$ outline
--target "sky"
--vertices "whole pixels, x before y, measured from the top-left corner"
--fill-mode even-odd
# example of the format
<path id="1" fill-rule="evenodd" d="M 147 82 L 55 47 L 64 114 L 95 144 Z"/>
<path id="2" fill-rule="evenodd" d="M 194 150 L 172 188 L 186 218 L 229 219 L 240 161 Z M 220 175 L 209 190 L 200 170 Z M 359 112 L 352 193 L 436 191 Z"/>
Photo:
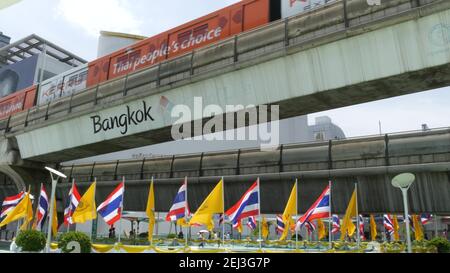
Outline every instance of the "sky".
<path id="1" fill-rule="evenodd" d="M 24 0 L 8 8 L 0 10 L 0 31 L 9 36 L 15 41 L 34 33 L 62 47 L 87 60 L 92 60 L 96 58 L 98 37 L 101 30 L 130 33 L 147 36 L 151 36 L 181 24 L 238 1 L 233 0 L 212 1 L 208 0 L 95 0 Z M 341 127 L 348 137 L 375 134 L 379 134 L 379 122 L 383 133 L 406 131 L 420 129 L 422 124 L 426 124 L 431 128 L 445 127 L 450 126 L 450 87 L 436 90 L 399 97 L 318 113 L 314 113 L 309 116 L 310 123 L 314 123 L 314 118 L 318 116 L 327 115 L 331 117 L 334 123 Z"/>

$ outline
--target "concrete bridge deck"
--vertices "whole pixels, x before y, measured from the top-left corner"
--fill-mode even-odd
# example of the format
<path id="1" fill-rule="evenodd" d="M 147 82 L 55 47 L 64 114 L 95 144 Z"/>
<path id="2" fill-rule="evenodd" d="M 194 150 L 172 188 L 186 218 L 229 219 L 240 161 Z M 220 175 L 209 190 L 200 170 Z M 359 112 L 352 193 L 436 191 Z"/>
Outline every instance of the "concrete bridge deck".
<path id="1" fill-rule="evenodd" d="M 183 104 L 193 108 L 193 97 L 203 97 L 204 104 L 233 105 L 267 105 L 280 104 L 280 117 L 284 118 L 446 86 L 450 85 L 450 45 L 446 35 L 450 19 L 450 2 L 439 0 L 399 0 L 383 1 L 381 6 L 369 7 L 365 0 L 352 0 L 346 6 L 340 1 L 317 10 L 268 25 L 158 65 L 101 85 L 87 91 L 14 116 L 8 120 L 0 121 L 0 130 L 19 154 L 22 159 L 39 162 L 61 162 L 163 142 L 171 140 L 170 132 L 172 121 L 159 105 L 163 96 L 174 104 Z M 152 109 L 153 120 L 131 127 L 126 134 L 121 134 L 121 128 L 95 134 L 91 116 L 106 118 L 126 111 L 127 107 L 136 110 L 142 107 L 143 102 Z M 211 117 L 204 115 L 204 121 Z"/>

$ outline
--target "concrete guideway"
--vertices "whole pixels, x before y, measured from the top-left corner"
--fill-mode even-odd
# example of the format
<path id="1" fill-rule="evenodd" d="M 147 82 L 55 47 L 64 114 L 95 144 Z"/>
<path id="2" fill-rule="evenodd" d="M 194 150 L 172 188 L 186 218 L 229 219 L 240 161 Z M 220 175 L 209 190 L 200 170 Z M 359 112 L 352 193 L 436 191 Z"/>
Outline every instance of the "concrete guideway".
<path id="1" fill-rule="evenodd" d="M 153 68 L 136 73 L 124 79 L 107 83 L 96 90 L 94 107 L 88 103 L 78 106 L 83 111 L 75 113 L 74 108 L 68 116 L 64 109 L 64 100 L 59 101 L 60 108 L 48 122 L 30 121 L 29 127 L 15 127 L 17 120 L 10 120 L 8 137 L 15 137 L 22 159 L 46 162 L 59 162 L 163 142 L 170 140 L 171 119 L 160 105 L 162 95 L 175 105 L 182 104 L 193 107 L 193 97 L 203 97 L 204 104 L 233 105 L 247 105 L 280 104 L 280 118 L 288 117 L 430 89 L 450 84 L 449 72 L 450 46 L 443 34 L 450 17 L 449 1 L 428 1 L 432 4 L 402 10 L 398 7 L 383 17 L 367 19 L 362 25 L 356 23 L 362 16 L 349 21 L 348 28 L 339 23 L 329 25 L 323 29 L 322 35 L 310 36 L 313 32 L 298 36 L 294 34 L 306 19 L 311 20 L 341 11 L 342 7 L 337 4 L 304 16 L 294 17 L 285 22 L 278 22 L 238 37 L 238 51 L 246 46 L 245 41 L 270 44 L 258 55 L 257 51 L 242 51 L 237 63 L 199 75 L 191 74 L 187 80 L 182 80 L 184 60 L 189 56 L 180 58 L 168 63 L 170 69 L 179 73 L 132 89 L 145 78 L 152 78 L 157 71 Z M 92 116 L 106 118 L 142 108 L 143 101 L 151 108 L 152 121 L 130 126 L 124 136 L 122 128 L 96 133 Z M 221 51 L 215 45 L 197 53 L 213 52 L 225 54 L 227 48 L 233 49 L 233 40 L 219 43 Z M 285 23 L 289 39 L 283 39 Z M 109 92 L 113 92 L 114 96 L 101 98 Z M 130 89 L 125 89 L 128 97 L 123 97 L 124 86 Z M 52 116 L 47 108 L 47 118 Z M 408 1 L 396 1 L 404 5 Z"/>

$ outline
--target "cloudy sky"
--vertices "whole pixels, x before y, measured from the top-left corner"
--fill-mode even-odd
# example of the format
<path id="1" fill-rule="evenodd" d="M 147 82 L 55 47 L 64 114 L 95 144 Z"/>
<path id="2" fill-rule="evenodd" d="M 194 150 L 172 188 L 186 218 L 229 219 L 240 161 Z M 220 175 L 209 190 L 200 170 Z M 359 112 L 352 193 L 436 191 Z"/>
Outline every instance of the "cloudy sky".
<path id="1" fill-rule="evenodd" d="M 0 30 L 14 41 L 33 33 L 37 34 L 88 60 L 95 59 L 97 51 L 97 42 L 99 31 L 104 30 L 137 34 L 150 36 L 238 1 L 239 0 L 223 0 L 219 1 L 203 0 L 96 0 L 23 0 L 17 4 L 0 11 Z M 349 107 L 310 115 L 310 120 L 317 116 L 324 115 L 330 116 L 336 124 L 340 126 L 348 136 L 375 134 L 379 133 L 379 122 L 381 121 L 383 133 L 419 129 L 425 122 L 430 128 L 450 126 L 450 87 L 437 90 Z"/>

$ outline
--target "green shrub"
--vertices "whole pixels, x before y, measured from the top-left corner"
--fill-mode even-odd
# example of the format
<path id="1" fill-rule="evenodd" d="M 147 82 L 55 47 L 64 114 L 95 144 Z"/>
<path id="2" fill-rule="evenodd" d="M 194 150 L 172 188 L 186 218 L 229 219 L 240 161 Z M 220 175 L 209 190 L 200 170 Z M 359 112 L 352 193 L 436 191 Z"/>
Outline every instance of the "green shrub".
<path id="1" fill-rule="evenodd" d="M 450 253 L 450 242 L 444 238 L 440 237 L 436 237 L 428 242 L 428 244 L 437 248 L 438 253 Z"/>
<path id="2" fill-rule="evenodd" d="M 45 247 L 46 243 L 46 239 L 44 233 L 38 231 L 32 230 L 27 230 L 29 231 L 24 231 L 20 232 L 16 239 L 16 245 L 22 249 L 22 251 L 31 252 L 38 252 L 42 251 Z"/>
<path id="3" fill-rule="evenodd" d="M 81 253 L 90 253 L 91 251 L 91 241 L 89 237 L 85 234 L 80 232 L 70 232 L 62 235 L 59 240 L 59 246 L 63 253 L 70 253 L 75 250 L 73 249 L 67 248 L 68 244 L 71 242 L 78 242 L 80 245 L 80 249 Z"/>
<path id="4" fill-rule="evenodd" d="M 167 237 L 167 239 L 172 239 L 177 238 L 177 235 L 175 234 L 168 234 Z"/>

